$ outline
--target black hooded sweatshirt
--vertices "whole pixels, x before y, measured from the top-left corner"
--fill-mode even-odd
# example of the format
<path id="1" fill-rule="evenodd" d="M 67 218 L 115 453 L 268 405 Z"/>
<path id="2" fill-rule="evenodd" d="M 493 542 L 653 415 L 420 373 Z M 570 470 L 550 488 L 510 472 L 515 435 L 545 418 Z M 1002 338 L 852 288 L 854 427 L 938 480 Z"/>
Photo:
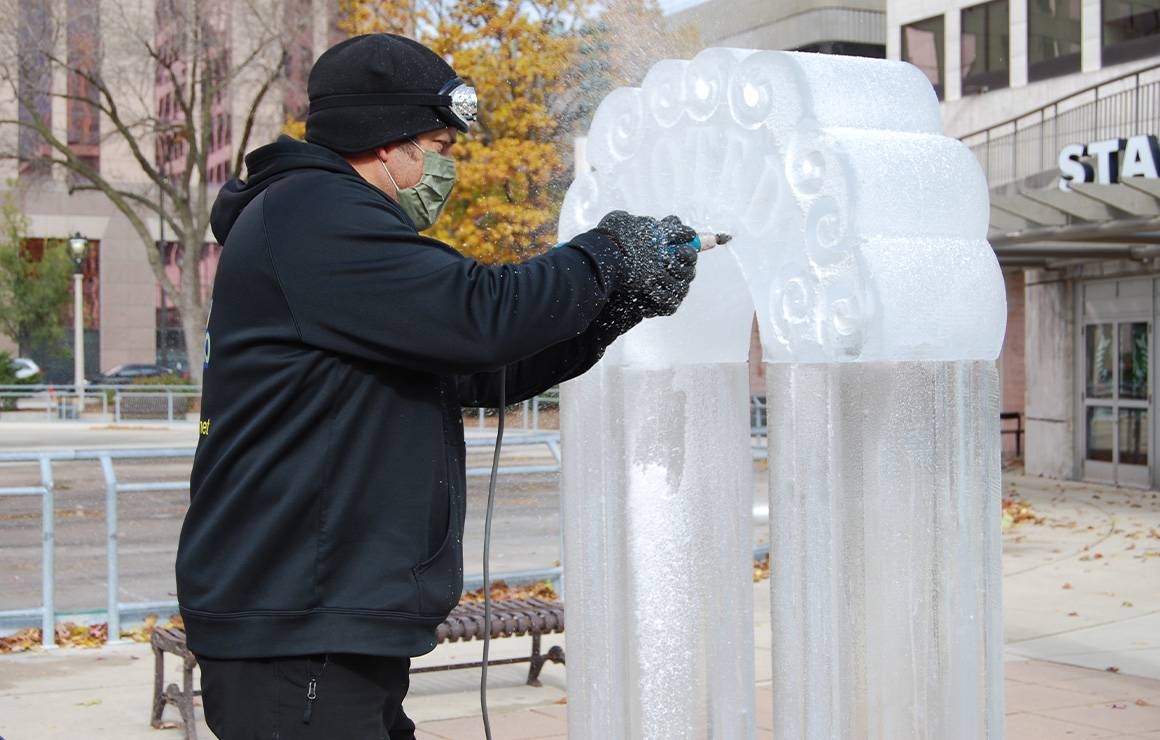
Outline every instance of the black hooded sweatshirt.
<path id="1" fill-rule="evenodd" d="M 434 648 L 436 627 L 457 603 L 462 589 L 462 536 L 465 513 L 465 455 L 461 406 L 486 406 L 498 403 L 498 369 L 506 367 L 507 403 L 526 399 L 593 366 L 610 340 L 590 326 L 626 269 L 620 252 L 606 236 L 590 231 L 547 253 L 519 263 L 487 268 L 435 240 L 421 236 L 396 202 L 361 177 L 344 159 L 324 148 L 284 137 L 246 157 L 249 179 L 224 185 L 211 213 L 214 234 L 223 245 L 206 333 L 201 434 L 191 476 L 191 503 L 182 529 L 176 565 L 179 602 L 192 652 L 212 658 L 250 658 L 328 653 L 416 656 Z"/>

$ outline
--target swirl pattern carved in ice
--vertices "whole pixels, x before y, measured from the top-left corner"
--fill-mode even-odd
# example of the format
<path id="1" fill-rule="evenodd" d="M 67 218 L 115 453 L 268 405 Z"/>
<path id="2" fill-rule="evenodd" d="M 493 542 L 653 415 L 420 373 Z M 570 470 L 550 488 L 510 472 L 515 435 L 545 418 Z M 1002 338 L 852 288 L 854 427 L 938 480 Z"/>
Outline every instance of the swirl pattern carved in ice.
<path id="1" fill-rule="evenodd" d="M 938 103 L 926 78 L 911 65 L 880 60 L 720 48 L 706 50 L 690 61 L 667 60 L 654 65 L 639 88 L 616 89 L 599 106 L 588 137 L 587 158 L 594 170 L 578 177 L 566 196 L 560 222 L 561 239 L 594 226 L 607 211 L 618 209 L 658 217 L 674 213 L 700 231 L 727 232 L 735 237 L 728 247 L 704 254 L 686 304 L 673 317 L 646 322 L 622 338 L 609 352 L 608 363 L 665 367 L 685 363 L 738 361 L 748 354 L 750 318 L 756 309 L 766 362 L 807 362 L 995 359 L 1002 344 L 1006 310 L 1003 277 L 986 239 L 989 205 L 986 184 L 977 162 L 962 143 L 942 136 Z"/>

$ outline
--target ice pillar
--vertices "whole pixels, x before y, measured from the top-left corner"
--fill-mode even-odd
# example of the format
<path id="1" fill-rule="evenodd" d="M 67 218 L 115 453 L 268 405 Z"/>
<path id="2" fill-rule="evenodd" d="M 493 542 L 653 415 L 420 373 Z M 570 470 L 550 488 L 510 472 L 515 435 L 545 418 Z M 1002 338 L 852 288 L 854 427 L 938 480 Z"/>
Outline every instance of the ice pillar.
<path id="1" fill-rule="evenodd" d="M 616 343 L 597 367 L 562 388 L 562 415 L 565 583 L 569 620 L 568 654 L 569 736 L 572 740 L 619 738 L 647 740 L 745 740 L 755 733 L 752 607 L 752 468 L 749 433 L 749 375 L 746 360 L 753 309 L 738 266 L 729 252 L 707 253 L 699 264 L 700 277 L 678 316 L 652 320 Z"/>
<path id="2" fill-rule="evenodd" d="M 593 172 L 579 177 L 564 200 L 561 235 L 589 228 L 614 207 L 654 216 L 676 213 L 695 227 L 734 234 L 728 250 L 738 261 L 758 319 L 768 380 L 775 737 L 796 739 L 999 740 L 1003 732 L 998 530 L 999 478 L 996 360 L 1005 327 L 1005 286 L 986 237 L 989 203 L 982 170 L 962 143 L 943 137 L 938 103 L 928 82 L 915 67 L 895 62 L 786 52 L 709 49 L 690 61 L 661 61 L 639 88 L 614 90 L 596 112 L 588 143 Z M 691 689 L 707 650 L 694 630 L 641 657 L 647 602 L 666 614 L 662 601 L 689 586 L 674 573 L 636 579 L 634 558 L 655 569 L 654 553 L 675 551 L 659 530 L 688 533 L 673 520 L 649 519 L 639 531 L 630 500 L 665 500 L 667 516 L 686 517 L 674 497 L 695 465 L 712 463 L 691 458 L 687 447 L 718 422 L 685 423 L 674 404 L 688 403 L 693 384 L 714 399 L 714 377 L 679 355 L 713 332 L 661 334 L 648 322 L 624 337 L 617 353 L 576 385 L 565 402 L 565 551 L 570 619 L 570 737 L 650 737 L 647 722 L 660 722 L 661 738 L 726 737 L 699 729 L 695 707 L 714 704 Z M 666 685 L 642 684 L 636 667 L 667 662 L 688 667 Z M 699 311 L 691 300 L 670 320 L 676 324 L 712 315 L 723 333 L 734 319 Z M 594 726 L 621 712 L 614 704 L 628 702 L 629 725 Z M 628 652 L 601 652 L 630 624 Z M 655 688 L 661 704 L 664 717 L 643 716 Z M 637 404 L 650 404 L 666 421 L 638 415 Z M 714 361 L 720 381 L 728 377 L 727 363 Z M 729 288 L 715 288 L 718 301 L 734 298 Z M 600 495 L 587 511 L 576 499 Z"/>
<path id="3" fill-rule="evenodd" d="M 769 440 L 773 681 L 775 737 L 806 738 L 956 739 L 1001 738 L 1003 718 L 998 549 L 1000 502 L 997 375 L 993 361 L 912 361 L 827 364 L 768 364 L 767 384 L 771 419 Z"/>

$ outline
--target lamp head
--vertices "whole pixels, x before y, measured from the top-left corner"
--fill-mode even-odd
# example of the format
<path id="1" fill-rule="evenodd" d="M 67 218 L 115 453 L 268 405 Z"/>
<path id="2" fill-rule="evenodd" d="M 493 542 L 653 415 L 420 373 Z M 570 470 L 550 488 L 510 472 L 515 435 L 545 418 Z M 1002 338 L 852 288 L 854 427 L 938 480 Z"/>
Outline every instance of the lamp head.
<path id="1" fill-rule="evenodd" d="M 68 238 L 67 244 L 69 252 L 73 259 L 79 263 L 85 256 L 89 247 L 89 240 L 78 232 Z"/>

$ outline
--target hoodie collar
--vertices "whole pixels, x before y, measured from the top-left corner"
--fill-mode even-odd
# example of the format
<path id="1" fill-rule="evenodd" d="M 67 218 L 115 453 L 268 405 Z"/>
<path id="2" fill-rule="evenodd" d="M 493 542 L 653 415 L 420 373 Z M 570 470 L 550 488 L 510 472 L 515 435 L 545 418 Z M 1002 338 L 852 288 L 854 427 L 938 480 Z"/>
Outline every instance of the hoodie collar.
<path id="1" fill-rule="evenodd" d="M 357 171 L 340 155 L 324 147 L 303 142 L 282 134 L 276 141 L 255 150 L 245 156 L 248 178 L 231 180 L 222 187 L 211 211 L 211 227 L 215 238 L 219 244 L 224 244 L 230 230 L 246 206 L 272 184 L 289 174 L 302 169 L 318 169 L 357 176 Z"/>

